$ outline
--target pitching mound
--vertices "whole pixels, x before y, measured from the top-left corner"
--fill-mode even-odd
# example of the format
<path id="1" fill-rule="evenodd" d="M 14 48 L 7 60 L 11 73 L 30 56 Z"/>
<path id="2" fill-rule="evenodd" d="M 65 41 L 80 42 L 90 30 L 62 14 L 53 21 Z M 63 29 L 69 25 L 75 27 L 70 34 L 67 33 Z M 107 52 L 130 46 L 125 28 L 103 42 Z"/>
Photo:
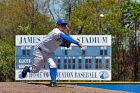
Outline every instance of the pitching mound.
<path id="1" fill-rule="evenodd" d="M 58 87 L 49 87 L 48 85 L 42 84 L 29 84 L 21 82 L 1 82 L 0 85 L 0 93 L 130 93 L 128 92 L 119 91 L 105 90 L 107 89 L 92 88 L 78 86 L 66 85 L 58 85 Z"/>

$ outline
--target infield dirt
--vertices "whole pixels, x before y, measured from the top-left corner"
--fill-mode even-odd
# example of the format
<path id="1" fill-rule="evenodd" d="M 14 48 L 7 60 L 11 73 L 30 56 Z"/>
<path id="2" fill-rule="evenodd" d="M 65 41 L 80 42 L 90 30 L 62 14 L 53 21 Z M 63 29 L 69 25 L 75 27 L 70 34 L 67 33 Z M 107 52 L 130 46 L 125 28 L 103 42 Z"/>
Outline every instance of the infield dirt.
<path id="1" fill-rule="evenodd" d="M 61 84 L 57 86 L 59 87 L 49 87 L 48 85 L 42 84 L 30 84 L 22 82 L 0 82 L 0 93 L 129 93 L 131 92 L 117 91 L 109 90 L 97 88 L 92 88 L 79 86 L 75 86 L 66 84 Z"/>

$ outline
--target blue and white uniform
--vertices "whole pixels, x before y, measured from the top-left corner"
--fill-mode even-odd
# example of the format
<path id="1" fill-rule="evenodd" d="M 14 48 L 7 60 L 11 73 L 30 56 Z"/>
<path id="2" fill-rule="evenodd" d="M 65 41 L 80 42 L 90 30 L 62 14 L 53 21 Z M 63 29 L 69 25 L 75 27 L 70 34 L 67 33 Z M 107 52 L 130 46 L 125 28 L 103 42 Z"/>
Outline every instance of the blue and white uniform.
<path id="1" fill-rule="evenodd" d="M 56 82 L 57 67 L 55 61 L 55 57 L 54 52 L 61 44 L 62 43 L 58 40 L 61 38 L 65 39 L 70 42 L 76 44 L 80 43 L 79 42 L 66 35 L 61 31 L 57 28 L 55 28 L 49 33 L 48 34 L 48 35 L 42 39 L 40 43 L 39 43 L 35 46 L 34 57 L 34 62 L 32 67 L 30 67 L 30 72 L 35 73 L 37 73 L 44 65 L 46 61 L 49 63 L 50 69 L 51 82 Z"/>
<path id="2" fill-rule="evenodd" d="M 23 70 L 21 76 L 22 74 L 22 78 L 25 78 L 27 74 L 27 72 L 33 73 L 37 73 L 44 65 L 46 61 L 49 63 L 50 69 L 50 75 L 51 79 L 50 86 L 52 87 L 56 86 L 56 81 L 57 71 L 57 67 L 55 62 L 55 58 L 54 51 L 60 46 L 65 46 L 65 41 L 64 43 L 62 39 L 64 39 L 71 43 L 77 44 L 80 47 L 82 47 L 82 44 L 68 36 L 62 32 L 66 28 L 67 22 L 65 19 L 59 19 L 57 22 L 57 27 L 59 28 L 55 28 L 45 37 L 35 46 L 34 54 L 34 58 L 33 65 L 31 66 L 25 66 Z M 60 30 L 61 28 L 61 32 Z"/>

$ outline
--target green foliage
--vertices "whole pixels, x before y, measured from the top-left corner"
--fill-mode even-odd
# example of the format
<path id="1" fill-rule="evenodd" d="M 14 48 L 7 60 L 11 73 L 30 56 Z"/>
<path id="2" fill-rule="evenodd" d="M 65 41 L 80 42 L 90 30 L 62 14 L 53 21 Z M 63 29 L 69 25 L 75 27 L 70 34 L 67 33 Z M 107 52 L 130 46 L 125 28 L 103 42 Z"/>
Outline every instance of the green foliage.
<path id="1" fill-rule="evenodd" d="M 31 32 L 29 26 L 23 27 L 24 26 L 20 26 L 16 29 L 20 32 L 21 35 L 31 35 Z"/>
<path id="2" fill-rule="evenodd" d="M 137 20 L 140 16 L 140 11 L 139 13 L 140 8 L 140 4 L 132 1 L 130 0 L 128 0 L 127 5 L 126 3 L 122 9 L 124 10 L 127 9 L 132 15 L 132 19 L 135 20 Z"/>
<path id="3" fill-rule="evenodd" d="M 13 82 L 14 78 L 14 73 L 15 69 L 14 71 L 15 61 L 15 50 L 14 45 L 13 47 L 10 43 L 9 45 L 9 42 L 5 41 L 0 41 L 1 46 L 0 47 L 0 52 L 1 50 L 0 55 L 0 81 L 11 81 L 12 80 Z"/>
<path id="4" fill-rule="evenodd" d="M 54 22 L 50 20 L 50 18 L 45 15 L 44 15 L 40 13 L 36 10 L 29 4 L 33 3 L 27 0 L 5 0 L 7 1 L 1 3 L 3 4 L 0 8 L 1 12 L 0 16 L 1 14 L 0 23 L 1 21 L 0 29 L 1 35 L 4 36 L 7 34 L 9 34 L 13 36 L 17 34 L 46 34 L 52 29 Z M 2 37 L 5 38 L 7 39 L 7 37 Z"/>
<path id="5" fill-rule="evenodd" d="M 120 14 L 121 6 L 122 2 L 120 2 L 113 0 L 94 1 L 92 0 L 85 0 L 80 2 L 78 2 L 64 3 L 66 4 L 71 4 L 71 14 L 68 15 L 70 16 L 71 35 L 72 34 L 91 34 L 97 35 L 100 34 L 109 34 L 114 35 L 119 34 L 123 34 L 124 30 L 125 29 L 121 27 L 120 19 L 121 15 Z M 69 7 L 68 7 L 64 10 L 67 10 L 69 14 L 69 12 Z M 99 15 L 101 14 L 105 15 L 102 17 Z M 66 16 L 67 18 L 69 17 L 67 16 Z M 68 6 L 70 5 L 66 5 Z"/>
<path id="6" fill-rule="evenodd" d="M 14 81 L 14 77 L 15 70 L 14 72 L 15 64 L 15 35 L 36 35 L 47 34 L 53 28 L 54 24 L 54 22 L 46 15 L 42 14 L 36 9 L 32 6 L 33 4 L 32 0 L 4 0 L 0 2 L 0 24 L 1 22 L 0 27 L 0 48 L 0 81 Z"/>
<path id="7" fill-rule="evenodd" d="M 134 30 L 136 25 L 137 25 L 137 22 L 140 16 L 140 11 L 139 13 L 140 8 L 140 4 L 132 1 L 130 0 L 128 0 L 127 3 L 122 6 L 122 15 L 123 13 L 122 18 L 122 22 L 121 20 L 122 26 L 128 25 L 130 26 L 126 28 L 126 31 Z"/>

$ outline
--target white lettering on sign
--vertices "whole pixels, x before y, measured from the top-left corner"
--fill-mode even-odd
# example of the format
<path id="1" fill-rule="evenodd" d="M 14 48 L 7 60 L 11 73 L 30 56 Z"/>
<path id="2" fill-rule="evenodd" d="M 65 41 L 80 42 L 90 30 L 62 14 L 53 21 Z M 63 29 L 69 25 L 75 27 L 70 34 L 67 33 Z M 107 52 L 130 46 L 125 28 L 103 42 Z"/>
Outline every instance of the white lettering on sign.
<path id="1" fill-rule="evenodd" d="M 21 46 L 22 51 L 24 49 L 31 49 L 31 46 Z"/>
<path id="2" fill-rule="evenodd" d="M 26 66 L 24 65 L 18 65 L 18 68 L 24 68 Z"/>
<path id="3" fill-rule="evenodd" d="M 31 59 L 19 59 L 19 63 L 31 63 Z"/>

